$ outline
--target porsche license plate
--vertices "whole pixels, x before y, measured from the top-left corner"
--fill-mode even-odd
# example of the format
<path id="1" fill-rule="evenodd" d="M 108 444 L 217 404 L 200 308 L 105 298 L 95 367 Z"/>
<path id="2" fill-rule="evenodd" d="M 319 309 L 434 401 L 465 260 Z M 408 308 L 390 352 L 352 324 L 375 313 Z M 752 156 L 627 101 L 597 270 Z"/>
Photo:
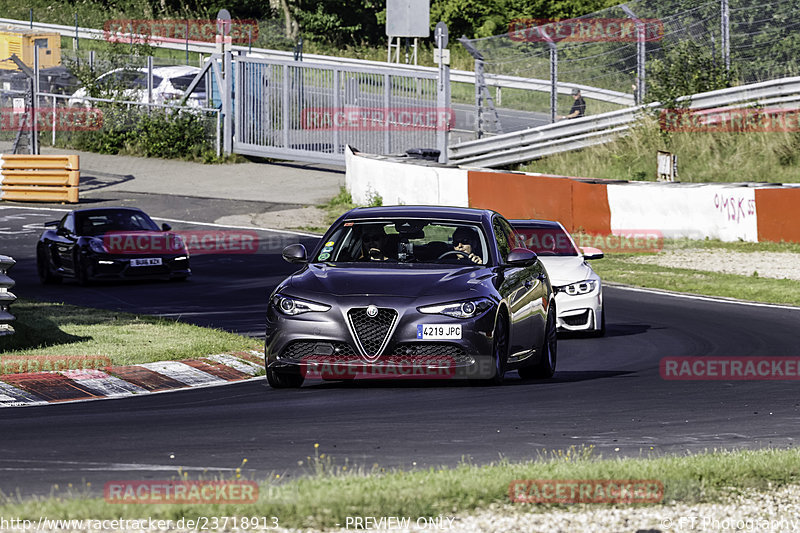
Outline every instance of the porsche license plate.
<path id="1" fill-rule="evenodd" d="M 462 326 L 453 324 L 437 325 L 423 325 L 417 325 L 417 339 L 428 340 L 439 340 L 462 339 Z"/>
<path id="2" fill-rule="evenodd" d="M 157 266 L 162 264 L 162 258 L 140 258 L 138 259 L 131 259 L 130 262 L 131 267 L 144 266 Z"/>

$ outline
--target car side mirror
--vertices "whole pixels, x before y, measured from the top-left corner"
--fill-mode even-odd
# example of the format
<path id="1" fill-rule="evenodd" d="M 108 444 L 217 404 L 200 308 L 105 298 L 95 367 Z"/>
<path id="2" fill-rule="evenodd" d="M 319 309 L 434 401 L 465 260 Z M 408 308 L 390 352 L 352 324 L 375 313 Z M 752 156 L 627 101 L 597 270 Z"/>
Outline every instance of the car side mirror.
<path id="1" fill-rule="evenodd" d="M 169 231 L 172 229 L 171 225 L 167 223 L 163 223 L 161 226 L 162 231 Z"/>
<path id="2" fill-rule="evenodd" d="M 589 247 L 582 247 L 581 250 L 584 256 L 584 260 L 590 260 L 601 259 L 604 257 L 604 253 L 600 249 Z"/>
<path id="3" fill-rule="evenodd" d="M 54 220 L 52 221 L 48 221 L 44 223 L 44 226 L 47 227 L 56 227 L 59 225 L 60 221 L 58 220 Z"/>
<path id="4" fill-rule="evenodd" d="M 293 244 L 288 246 L 283 250 L 282 255 L 283 259 L 290 263 L 306 263 L 308 259 L 307 258 L 307 252 L 303 244 Z"/>
<path id="5" fill-rule="evenodd" d="M 515 249 L 509 253 L 506 262 L 508 265 L 515 266 L 529 266 L 534 264 L 538 259 L 537 254 L 531 250 L 523 249 Z"/>
<path id="6" fill-rule="evenodd" d="M 56 230 L 56 234 L 62 236 L 68 236 L 70 235 L 70 231 L 63 227 L 59 226 Z"/>

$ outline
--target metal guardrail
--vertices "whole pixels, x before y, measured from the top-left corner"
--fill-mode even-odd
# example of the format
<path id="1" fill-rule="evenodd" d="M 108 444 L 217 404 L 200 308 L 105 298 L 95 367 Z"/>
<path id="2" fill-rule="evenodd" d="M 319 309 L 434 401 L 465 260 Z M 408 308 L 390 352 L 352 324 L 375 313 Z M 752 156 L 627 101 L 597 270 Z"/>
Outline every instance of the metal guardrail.
<path id="1" fill-rule="evenodd" d="M 390 64 L 383 62 L 303 53 L 303 58 L 313 62 L 331 64 L 341 67 L 391 68 L 419 72 L 436 73 L 438 68 L 401 64 Z M 579 88 L 585 98 L 623 105 L 634 105 L 633 95 L 621 92 L 572 83 L 558 83 L 558 94 L 571 94 L 572 89 Z M 550 92 L 550 81 L 503 75 L 487 75 L 486 80 L 489 85 L 505 88 Z M 34 22 L 32 27 L 58 32 L 62 36 L 101 40 L 107 38 L 104 30 L 71 26 Z M 210 54 L 217 52 L 215 43 L 157 41 L 150 44 L 156 47 Z M 294 60 L 293 52 L 272 50 L 238 45 L 234 45 L 231 50 L 257 58 L 275 60 Z M 466 83 L 474 83 L 475 79 L 474 71 L 450 70 L 451 82 Z M 31 27 L 30 21 L 0 18 L 0 23 Z M 148 36 L 141 35 L 133 35 L 135 42 L 143 42 Z M 130 37 L 125 33 L 119 33 L 120 37 Z"/>
<path id="2" fill-rule="evenodd" d="M 485 138 L 453 145 L 449 148 L 449 160 L 452 164 L 494 167 L 525 162 L 544 156 L 578 149 L 612 140 L 626 132 L 643 110 L 660 108 L 661 104 L 657 103 L 564 121 L 538 127 Z M 737 104 L 766 105 L 800 102 L 800 77 L 791 77 L 713 91 L 680 98 L 679 101 L 690 100 L 689 109 L 705 109 L 731 107 Z"/>
<path id="3" fill-rule="evenodd" d="M 14 330 L 11 324 L 16 318 L 10 313 L 9 308 L 10 304 L 16 300 L 16 296 L 9 291 L 16 283 L 7 275 L 7 271 L 16 264 L 15 260 L 8 256 L 0 255 L 0 336 L 13 334 Z"/>

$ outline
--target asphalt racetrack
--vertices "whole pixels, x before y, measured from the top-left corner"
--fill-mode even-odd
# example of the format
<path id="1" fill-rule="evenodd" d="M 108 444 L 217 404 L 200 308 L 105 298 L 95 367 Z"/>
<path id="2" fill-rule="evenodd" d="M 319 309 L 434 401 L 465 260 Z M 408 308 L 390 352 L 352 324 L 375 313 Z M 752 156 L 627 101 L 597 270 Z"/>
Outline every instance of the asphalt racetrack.
<path id="1" fill-rule="evenodd" d="M 293 477 L 307 472 L 306 457 L 313 454 L 315 443 L 338 464 L 409 468 L 457 464 L 464 457 L 481 464 L 505 457 L 515 460 L 534 458 L 540 451 L 592 444 L 604 456 L 675 453 L 717 448 L 788 446 L 800 438 L 800 401 L 794 381 L 665 381 L 659 374 L 659 360 L 669 356 L 798 356 L 797 339 L 798 310 L 695 299 L 616 288 L 606 288 L 607 336 L 601 339 L 561 337 L 557 372 L 553 380 L 524 382 L 511 372 L 504 387 L 471 387 L 460 383 L 402 382 L 308 383 L 299 390 L 271 390 L 263 379 L 232 385 L 121 399 L 0 410 L 0 489 L 5 493 L 48 494 L 54 484 L 100 487 L 108 480 L 170 479 L 180 466 L 192 473 L 229 473 L 247 459 L 246 475 L 260 479 L 274 472 Z M 0 252 L 18 260 L 12 272 L 18 297 L 161 315 L 261 337 L 267 294 L 294 268 L 280 258 L 280 249 L 298 237 L 258 230 L 263 242 L 258 254 L 193 256 L 193 278 L 188 282 L 109 283 L 83 288 L 71 281 L 55 287 L 41 287 L 35 275 L 35 244 L 43 221 L 61 217 L 57 212 L 0 207 Z M 209 226 L 172 222 L 174 229 L 201 229 Z M 158 218 L 158 207 L 147 211 Z"/>

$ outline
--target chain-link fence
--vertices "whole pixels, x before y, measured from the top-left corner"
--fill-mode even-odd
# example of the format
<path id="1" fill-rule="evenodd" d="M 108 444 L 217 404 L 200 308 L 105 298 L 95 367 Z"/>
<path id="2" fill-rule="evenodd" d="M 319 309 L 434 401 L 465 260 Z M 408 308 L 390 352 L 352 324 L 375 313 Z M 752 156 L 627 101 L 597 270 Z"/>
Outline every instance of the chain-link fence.
<path id="1" fill-rule="evenodd" d="M 188 98 L 183 100 L 184 93 L 201 70 L 197 65 L 176 64 L 176 60 L 139 54 L 124 54 L 129 48 L 121 48 L 114 53 L 83 50 L 63 51 L 58 65 L 39 69 L 39 84 L 35 89 L 32 82 L 33 65 L 29 58 L 22 64 L 9 60 L 3 62 L 0 79 L 0 151 L 8 153 L 27 153 L 37 149 L 35 144 L 114 154 L 127 153 L 148 156 L 207 159 L 220 156 L 221 130 L 219 103 L 214 101 L 210 76 L 205 76 Z M 196 63 L 202 64 L 206 58 L 193 53 Z"/>
<path id="2" fill-rule="evenodd" d="M 557 83 L 616 91 L 634 95 L 633 101 L 645 101 L 649 87 L 648 73 L 654 60 L 662 59 L 681 42 L 691 42 L 709 56 L 713 64 L 729 70 L 733 84 L 743 84 L 795 75 L 799 72 L 797 59 L 800 48 L 800 23 L 796 16 L 797 4 L 796 0 L 711 0 L 704 2 L 684 0 L 636 0 L 567 21 L 519 20 L 512 23 L 507 34 L 467 41 L 483 58 L 487 80 L 493 75 L 506 75 L 551 80 L 555 74 Z M 529 98 L 524 109 L 550 113 L 551 102 L 543 98 Z M 587 101 L 586 114 L 608 111 L 614 108 L 600 99 Z M 558 114 L 566 114 L 572 101 L 568 91 L 559 90 Z M 513 105 L 514 100 L 503 98 L 509 104 Z M 687 78 L 697 73 L 685 72 Z"/>

